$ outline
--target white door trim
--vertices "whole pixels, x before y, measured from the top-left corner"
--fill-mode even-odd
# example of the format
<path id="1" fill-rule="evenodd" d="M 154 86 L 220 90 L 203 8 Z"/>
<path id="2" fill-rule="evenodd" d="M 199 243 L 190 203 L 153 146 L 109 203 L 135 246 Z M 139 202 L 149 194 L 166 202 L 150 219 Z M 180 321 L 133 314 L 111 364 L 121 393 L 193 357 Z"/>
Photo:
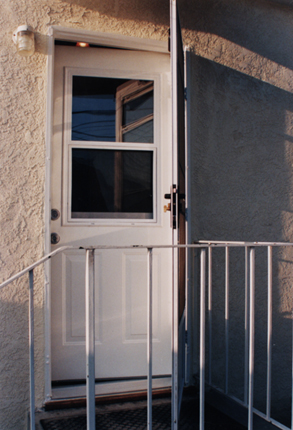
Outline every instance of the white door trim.
<path id="1" fill-rule="evenodd" d="M 44 253 L 49 254 L 51 246 L 50 227 L 51 189 L 50 185 L 51 181 L 51 148 L 53 125 L 53 92 L 54 84 L 53 80 L 54 72 L 54 48 L 55 40 L 71 41 L 73 42 L 82 41 L 102 46 L 138 50 L 168 53 L 168 42 L 144 39 L 118 34 L 114 34 L 75 29 L 58 26 L 51 26 L 48 31 L 47 84 L 46 123 L 46 135 L 45 139 L 46 145 L 45 182 L 44 221 L 45 226 Z M 45 263 L 44 272 L 45 276 L 44 295 L 45 340 L 45 402 L 52 400 L 51 375 L 51 309 L 50 305 L 51 301 L 50 292 L 50 260 Z"/>
<path id="2" fill-rule="evenodd" d="M 167 41 L 162 41 L 146 39 L 118 34 L 91 31 L 78 29 L 74 29 L 58 26 L 51 26 L 49 30 L 49 35 L 56 39 L 64 41 L 78 42 L 83 41 L 88 43 L 97 44 L 100 46 L 139 50 L 150 51 L 155 52 L 168 53 L 168 45 Z"/>

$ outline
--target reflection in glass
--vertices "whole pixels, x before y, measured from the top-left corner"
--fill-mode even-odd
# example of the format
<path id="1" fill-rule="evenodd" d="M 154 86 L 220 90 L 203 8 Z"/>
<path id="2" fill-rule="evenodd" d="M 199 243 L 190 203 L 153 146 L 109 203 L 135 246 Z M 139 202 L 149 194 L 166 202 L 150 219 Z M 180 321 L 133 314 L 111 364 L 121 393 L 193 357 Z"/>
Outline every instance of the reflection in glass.
<path id="1" fill-rule="evenodd" d="M 143 138 L 145 143 L 153 143 L 153 120 L 147 122 L 132 129 L 126 130 L 123 135 L 123 141 L 126 142 L 141 142 Z"/>
<path id="2" fill-rule="evenodd" d="M 123 126 L 128 125 L 143 118 L 153 114 L 153 91 L 149 91 L 145 94 L 139 95 L 134 99 L 130 101 L 126 101 L 124 106 L 123 115 Z"/>
<path id="3" fill-rule="evenodd" d="M 153 152 L 149 151 L 109 150 L 72 148 L 72 183 L 71 210 L 73 218 L 153 218 Z"/>
<path id="4" fill-rule="evenodd" d="M 105 78 L 85 76 L 73 76 L 72 103 L 72 140 L 79 141 L 111 141 L 147 143 L 153 143 L 153 81 L 130 80 L 111 78 Z M 139 129 L 137 133 L 132 133 L 130 138 L 129 132 Z"/>

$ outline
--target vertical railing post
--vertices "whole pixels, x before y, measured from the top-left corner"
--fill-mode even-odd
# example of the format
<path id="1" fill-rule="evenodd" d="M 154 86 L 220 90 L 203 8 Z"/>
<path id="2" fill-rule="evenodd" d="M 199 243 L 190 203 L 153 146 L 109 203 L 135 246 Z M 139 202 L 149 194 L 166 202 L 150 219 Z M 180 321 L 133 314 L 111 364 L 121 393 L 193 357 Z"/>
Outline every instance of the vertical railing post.
<path id="1" fill-rule="evenodd" d="M 212 247 L 209 247 L 208 250 L 208 312 L 209 334 L 209 385 L 211 385 L 212 381 Z"/>
<path id="2" fill-rule="evenodd" d="M 249 248 L 250 260 L 250 287 L 249 314 L 250 318 L 249 331 L 249 388 L 248 411 L 248 430 L 253 430 L 253 401 L 254 379 L 254 348 L 255 326 L 255 265 L 255 250 L 254 246 Z"/>
<path id="3" fill-rule="evenodd" d="M 171 430 L 177 430 L 178 428 L 179 411 L 178 396 L 179 392 L 178 375 L 178 366 L 179 358 L 178 360 L 179 348 L 179 320 L 178 285 L 177 281 L 178 273 L 177 267 L 178 261 L 178 248 L 173 248 L 173 254 L 172 261 L 173 269 L 172 292 L 172 383 L 171 406 L 172 411 L 171 414 Z"/>
<path id="4" fill-rule="evenodd" d="M 94 249 L 86 249 L 85 291 L 86 313 L 86 385 L 87 407 L 87 430 L 95 430 L 95 289 L 94 258 Z"/>
<path id="5" fill-rule="evenodd" d="M 267 326 L 267 390 L 266 413 L 267 419 L 270 419 L 271 411 L 271 379 L 272 357 L 272 284 L 273 280 L 272 273 L 272 246 L 268 246 L 268 294 L 267 317 L 268 321 Z"/>
<path id="6" fill-rule="evenodd" d="M 147 326 L 147 361 L 148 365 L 147 376 L 147 430 L 152 430 L 152 305 L 153 307 L 152 298 L 152 282 L 153 278 L 152 269 L 152 261 L 153 249 L 148 247 L 148 273 L 147 292 L 148 296 L 147 297 L 147 319 L 148 317 Z"/>
<path id="7" fill-rule="evenodd" d="M 30 372 L 30 430 L 35 430 L 35 393 L 34 372 L 34 296 L 33 298 L 34 292 L 34 278 L 33 269 L 29 271 L 29 350 Z"/>
<path id="8" fill-rule="evenodd" d="M 227 245 L 225 248 L 225 393 L 228 394 L 228 387 L 229 367 L 229 286 L 229 248 Z"/>
<path id="9" fill-rule="evenodd" d="M 293 310 L 292 308 L 291 317 L 291 322 L 292 320 L 291 327 L 291 331 L 292 343 L 291 350 L 292 348 L 291 355 L 291 430 L 293 430 Z"/>
<path id="10" fill-rule="evenodd" d="M 244 359 L 244 402 L 246 406 L 248 403 L 248 390 L 249 368 L 249 263 L 248 248 L 249 247 L 245 246 L 245 328 L 245 349 L 244 354 L 245 352 Z"/>
<path id="11" fill-rule="evenodd" d="M 205 410 L 204 406 L 205 398 L 205 293 L 206 259 L 206 249 L 202 248 L 200 251 L 200 418 L 199 416 L 200 424 L 200 430 L 204 430 L 205 423 L 204 422 L 204 416 Z"/>

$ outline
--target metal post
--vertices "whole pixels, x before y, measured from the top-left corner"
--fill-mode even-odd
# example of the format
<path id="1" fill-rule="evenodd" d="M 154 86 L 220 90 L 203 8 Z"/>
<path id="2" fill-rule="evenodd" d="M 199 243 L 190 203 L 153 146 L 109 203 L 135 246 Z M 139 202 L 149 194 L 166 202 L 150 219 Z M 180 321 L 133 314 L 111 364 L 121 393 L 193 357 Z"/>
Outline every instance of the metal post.
<path id="1" fill-rule="evenodd" d="M 33 296 L 34 292 L 33 290 L 34 284 L 34 278 L 33 269 L 29 271 L 29 350 L 30 372 L 30 430 L 35 430 L 35 394 L 34 373 L 34 300 Z"/>
<path id="2" fill-rule="evenodd" d="M 179 348 L 179 317 L 178 276 L 178 249 L 174 247 L 172 254 L 173 275 L 172 284 L 172 384 L 171 407 L 171 430 L 178 430 L 179 409 L 178 398 L 179 391 L 178 376 L 178 366 L 179 358 L 178 360 Z"/>
<path id="3" fill-rule="evenodd" d="M 211 385 L 212 381 L 212 247 L 209 247 L 208 250 L 208 309 L 209 331 L 209 385 Z"/>
<path id="4" fill-rule="evenodd" d="M 249 389 L 248 412 L 248 430 L 253 430 L 253 401 L 254 379 L 254 342 L 255 328 L 254 324 L 255 318 L 255 250 L 254 246 L 249 248 L 250 258 L 250 310 L 249 341 Z"/>
<path id="5" fill-rule="evenodd" d="M 94 255 L 95 249 L 86 249 L 86 261 L 85 284 L 86 320 L 86 385 L 87 407 L 87 430 L 95 430 L 95 295 Z"/>
<path id="6" fill-rule="evenodd" d="M 292 334 L 291 332 L 292 340 L 292 347 L 291 366 L 292 377 L 291 378 L 291 430 L 293 430 L 293 308 L 292 310 L 292 315 L 291 313 L 292 323 Z"/>
<path id="7" fill-rule="evenodd" d="M 245 352 L 244 360 L 245 358 L 244 369 L 244 402 L 247 407 L 248 401 L 248 395 L 249 361 L 249 264 L 248 249 L 245 245 L 245 349 L 244 354 Z"/>
<path id="8" fill-rule="evenodd" d="M 229 366 L 229 248 L 227 245 L 225 248 L 225 393 L 228 394 L 228 386 Z"/>
<path id="9" fill-rule="evenodd" d="M 147 314 L 148 321 L 147 322 L 147 360 L 148 364 L 147 383 L 147 429 L 152 430 L 152 304 L 153 306 L 152 299 L 152 255 L 153 249 L 148 247 L 148 278 L 147 287 L 148 291 Z"/>
<path id="10" fill-rule="evenodd" d="M 200 252 L 200 430 L 204 430 L 204 413 L 205 391 L 205 282 L 206 260 L 206 249 L 202 248 Z"/>
<path id="11" fill-rule="evenodd" d="M 272 246 L 268 246 L 268 301 L 267 316 L 268 322 L 267 331 L 268 329 L 267 336 L 267 395 L 266 412 L 266 416 L 269 420 L 271 413 L 271 379 L 272 357 L 272 279 L 273 281 L 272 274 Z"/>

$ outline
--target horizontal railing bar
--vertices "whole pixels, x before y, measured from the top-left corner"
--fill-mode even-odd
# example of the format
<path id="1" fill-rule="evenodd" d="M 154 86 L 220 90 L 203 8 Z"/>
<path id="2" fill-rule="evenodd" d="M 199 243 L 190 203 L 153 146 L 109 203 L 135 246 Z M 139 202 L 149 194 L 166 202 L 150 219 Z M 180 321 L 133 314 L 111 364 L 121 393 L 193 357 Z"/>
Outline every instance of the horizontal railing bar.
<path id="1" fill-rule="evenodd" d="M 245 247 L 245 246 L 249 247 L 253 246 L 254 247 L 277 246 L 293 246 L 293 242 L 247 242 L 225 241 L 196 241 L 195 243 L 189 244 L 183 244 L 171 245 L 161 244 L 163 245 L 154 244 L 144 245 L 146 244 L 136 245 L 122 245 L 118 246 L 108 245 L 99 245 L 91 247 L 71 247 L 74 249 L 131 249 L 135 248 L 142 249 L 146 249 L 150 248 L 155 249 L 168 248 L 172 249 L 177 248 L 184 248 L 223 247 Z"/>
<path id="2" fill-rule="evenodd" d="M 220 247 L 239 247 L 252 246 L 257 247 L 272 246 L 293 246 L 293 243 L 285 242 L 245 242 L 205 241 L 199 241 L 193 244 L 177 245 L 130 245 L 120 246 L 102 245 L 85 247 L 81 246 L 64 246 L 57 249 L 46 255 L 42 258 L 36 262 L 19 272 L 0 284 L 0 289 L 6 286 L 15 280 L 19 278 L 30 271 L 59 253 L 69 249 L 71 250 L 75 250 L 79 249 L 84 250 L 89 249 L 102 250 L 137 249 L 167 249 L 184 248 L 188 249 L 197 248 Z"/>
<path id="3" fill-rule="evenodd" d="M 214 241 L 204 240 L 200 240 L 195 242 L 195 244 L 206 245 L 212 245 L 233 246 L 255 246 L 253 247 L 260 246 L 293 246 L 293 243 L 289 242 L 259 242 L 231 241 Z"/>
<path id="4" fill-rule="evenodd" d="M 254 363 L 254 299 L 255 277 L 255 247 L 269 247 L 268 277 L 269 291 L 272 287 L 272 247 L 293 247 L 293 243 L 285 242 L 261 242 L 217 241 L 204 241 L 202 240 L 192 244 L 176 245 L 135 245 L 115 246 L 111 245 L 83 246 L 61 246 L 18 273 L 8 279 L 0 285 L 0 289 L 28 273 L 30 274 L 30 298 L 31 302 L 30 309 L 32 308 L 30 322 L 32 329 L 29 331 L 33 333 L 33 310 L 32 306 L 33 290 L 33 269 L 47 261 L 54 256 L 68 250 L 84 250 L 91 251 L 93 255 L 95 250 L 114 250 L 137 249 L 149 251 L 151 255 L 153 249 L 174 249 L 178 248 L 193 249 L 201 249 L 201 306 L 202 310 L 201 319 L 201 346 L 200 369 L 201 373 L 200 404 L 200 421 L 201 429 L 204 430 L 204 401 L 205 349 L 205 279 L 206 249 L 209 249 L 209 260 L 211 260 L 211 252 L 213 247 L 224 248 L 226 251 L 226 266 L 225 270 L 226 276 L 226 309 L 225 313 L 226 321 L 226 381 L 225 392 L 228 393 L 228 359 L 229 343 L 228 339 L 229 329 L 229 247 L 250 249 L 250 286 L 251 290 L 249 295 L 250 303 L 250 348 L 249 401 L 248 403 L 249 411 L 248 429 L 253 429 L 253 412 L 283 429 L 289 429 L 270 417 L 270 407 L 271 397 L 270 388 L 271 382 L 270 378 L 271 354 L 270 350 L 271 346 L 271 308 L 268 317 L 268 351 L 267 408 L 266 414 L 263 414 L 253 407 Z M 151 384 L 152 374 L 152 353 L 151 350 L 148 354 L 150 367 L 148 379 L 150 383 L 148 390 L 148 418 L 149 428 L 151 429 L 152 414 L 151 405 L 152 400 L 151 395 L 152 388 Z M 31 367 L 33 370 L 33 335 L 30 340 L 31 352 Z M 32 377 L 30 382 L 31 388 L 31 403 L 34 397 L 34 382 Z M 91 415 L 92 416 L 90 428 L 94 428 L 94 401 L 93 403 Z M 209 290 L 211 287 L 211 265 L 209 268 Z M 31 404 L 31 411 L 34 411 L 34 403 Z M 150 274 L 150 289 L 152 281 L 152 274 Z M 208 301 L 208 310 L 211 310 L 211 305 Z M 150 325 L 150 335 L 153 327 Z M 247 407 L 246 397 L 244 403 Z M 151 334 L 150 337 L 150 349 L 151 347 Z M 95 377 L 90 377 L 93 382 Z M 211 342 L 209 350 L 211 354 Z M 88 397 L 94 398 L 94 394 Z M 34 426 L 34 422 L 32 418 L 32 426 Z M 150 306 L 152 300 L 150 296 Z M 271 302 L 267 307 L 271 307 Z M 152 313 L 150 308 L 149 315 Z M 151 325 L 151 317 L 149 322 Z M 210 301 L 210 294 L 208 298 Z M 94 319 L 92 323 L 94 326 Z"/>
<path id="5" fill-rule="evenodd" d="M 73 249 L 73 247 L 69 246 L 64 246 L 59 248 L 48 254 L 36 262 L 19 272 L 5 281 L 1 284 L 0 285 L 0 289 L 6 286 L 10 283 L 19 278 L 30 271 L 37 267 L 39 265 L 45 262 L 49 259 L 55 255 L 68 249 Z"/>
<path id="6" fill-rule="evenodd" d="M 274 418 L 267 419 L 266 414 L 253 407 L 252 409 L 253 413 L 264 419 L 264 420 L 269 422 L 276 426 L 277 427 L 283 430 L 291 430 L 290 427 L 288 427 L 273 419 Z M 229 398 L 233 400 L 240 405 L 244 407 L 248 406 L 247 405 L 245 402 L 231 394 L 229 394 Z M 225 393 L 223 389 L 212 385 L 211 387 L 217 391 L 218 392 L 223 394 Z"/>
<path id="7" fill-rule="evenodd" d="M 282 430 L 291 430 L 290 428 L 276 420 L 270 417 L 269 421 L 266 417 L 266 414 L 254 408 L 253 409 L 253 413 L 257 415 L 267 421 L 271 423 L 275 426 L 281 429 Z"/>

